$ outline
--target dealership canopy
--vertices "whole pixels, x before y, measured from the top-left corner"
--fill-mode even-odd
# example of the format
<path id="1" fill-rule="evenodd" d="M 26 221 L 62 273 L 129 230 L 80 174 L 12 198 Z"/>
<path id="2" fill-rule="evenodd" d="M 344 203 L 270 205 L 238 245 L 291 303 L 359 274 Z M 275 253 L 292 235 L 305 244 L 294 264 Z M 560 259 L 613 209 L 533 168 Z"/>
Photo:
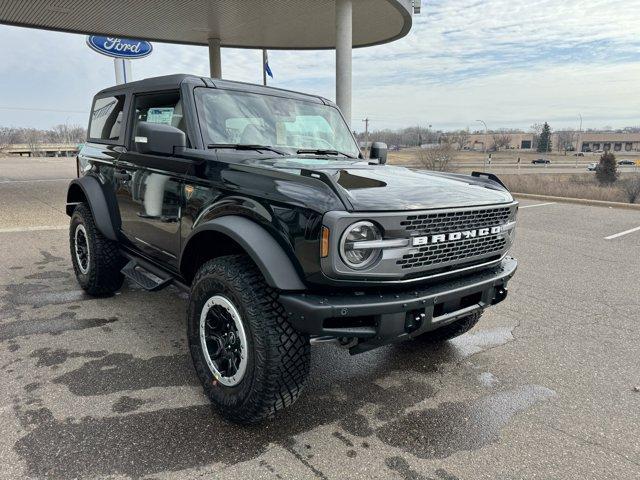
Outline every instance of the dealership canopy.
<path id="1" fill-rule="evenodd" d="M 211 76 L 221 77 L 220 47 L 283 49 L 336 49 L 336 71 L 337 101 L 345 110 L 345 116 L 349 119 L 351 87 L 351 49 L 393 41 L 407 34 L 412 26 L 413 0 L 133 0 L 112 1 L 108 0 L 0 0 L 0 23 L 69 32 L 144 39 L 153 41 L 210 46 Z"/>

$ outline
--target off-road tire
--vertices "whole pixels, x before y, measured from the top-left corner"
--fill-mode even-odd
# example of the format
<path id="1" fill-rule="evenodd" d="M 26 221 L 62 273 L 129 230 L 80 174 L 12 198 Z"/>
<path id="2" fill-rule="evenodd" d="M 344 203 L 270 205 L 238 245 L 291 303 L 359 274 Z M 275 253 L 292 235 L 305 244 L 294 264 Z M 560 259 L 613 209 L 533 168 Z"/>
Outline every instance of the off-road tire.
<path id="1" fill-rule="evenodd" d="M 478 322 L 482 316 L 482 312 L 478 312 L 462 318 L 452 323 L 432 331 L 427 332 L 416 337 L 417 340 L 429 343 L 440 343 L 462 335 L 472 329 Z"/>
<path id="2" fill-rule="evenodd" d="M 70 252 L 75 274 L 78 282 L 83 289 L 92 296 L 107 296 L 112 294 L 122 286 L 125 277 L 120 272 L 126 261 L 119 252 L 117 242 L 107 239 L 96 227 L 90 208 L 86 204 L 82 203 L 75 208 L 70 221 Z M 86 236 L 90 254 L 87 273 L 82 273 L 75 251 L 75 235 L 76 229 L 79 224 L 83 225 L 86 232 Z"/>
<path id="3" fill-rule="evenodd" d="M 277 291 L 267 285 L 262 275 L 250 258 L 244 255 L 234 255 L 213 259 L 201 266 L 193 280 L 187 315 L 189 345 L 195 368 L 207 395 L 223 417 L 235 423 L 246 424 L 273 417 L 276 412 L 293 404 L 303 390 L 310 369 L 310 344 L 308 336 L 298 333 L 285 318 L 284 309 L 277 301 Z M 225 386 L 217 381 L 207 364 L 200 341 L 199 330 L 200 315 L 207 300 L 216 295 L 223 296 L 231 302 L 239 312 L 247 340 L 247 366 L 244 375 L 237 385 Z"/>

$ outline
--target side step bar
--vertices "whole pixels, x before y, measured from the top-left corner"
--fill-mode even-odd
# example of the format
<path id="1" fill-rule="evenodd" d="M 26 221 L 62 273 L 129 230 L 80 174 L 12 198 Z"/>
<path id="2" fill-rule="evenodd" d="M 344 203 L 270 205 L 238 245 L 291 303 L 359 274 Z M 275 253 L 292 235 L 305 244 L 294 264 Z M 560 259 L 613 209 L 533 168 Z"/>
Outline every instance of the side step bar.
<path id="1" fill-rule="evenodd" d="M 140 264 L 139 260 L 131 259 L 121 271 L 122 274 L 147 291 L 157 291 L 162 289 L 172 283 L 174 277 L 168 276 L 160 277 L 157 273 L 146 268 Z"/>
<path id="2" fill-rule="evenodd" d="M 151 291 L 156 291 L 172 285 L 188 294 L 190 291 L 190 287 L 181 281 L 180 277 L 176 277 L 170 272 L 168 272 L 149 261 L 124 249 L 120 249 L 120 253 L 129 261 L 121 271 L 122 274 L 146 290 Z"/>

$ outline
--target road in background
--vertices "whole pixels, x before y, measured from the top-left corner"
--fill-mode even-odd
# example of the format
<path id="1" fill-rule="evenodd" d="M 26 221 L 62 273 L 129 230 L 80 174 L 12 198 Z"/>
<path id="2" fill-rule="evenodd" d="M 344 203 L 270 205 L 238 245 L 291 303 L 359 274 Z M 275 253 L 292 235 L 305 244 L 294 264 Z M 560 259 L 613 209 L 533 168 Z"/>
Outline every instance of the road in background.
<path id="1" fill-rule="evenodd" d="M 636 211 L 523 200 L 513 254 L 521 262 L 506 301 L 487 312 L 475 330 L 440 347 L 411 342 L 386 347 L 353 357 L 333 345 L 313 346 L 310 384 L 296 405 L 259 426 L 241 427 L 225 423 L 212 411 L 193 372 L 185 334 L 186 296 L 173 289 L 148 294 L 128 282 L 113 298 L 90 298 L 78 288 L 69 260 L 67 230 L 0 232 L 0 406 L 0 478 L 66 478 L 124 477 L 166 479 L 188 478 L 405 479 L 466 480 L 489 479 L 634 479 L 640 477 L 640 393 L 633 390 L 640 384 L 638 272 L 640 268 L 640 231 L 605 241 L 605 237 L 640 226 Z M 69 224 L 63 208 L 66 183 L 75 171 L 67 163 L 32 163 L 24 161 L 25 170 L 0 168 L 4 183 L 0 183 L 0 229 Z"/>
<path id="2" fill-rule="evenodd" d="M 546 174 L 551 173 L 587 173 L 587 164 L 598 163 L 601 154 L 589 153 L 577 157 L 571 152 L 553 152 L 546 154 L 528 151 L 510 150 L 486 153 L 475 151 L 453 151 L 454 157 L 450 164 L 450 168 L 463 172 L 469 172 L 473 170 L 486 171 L 494 173 Z M 417 149 L 413 148 L 409 148 L 401 150 L 389 152 L 388 163 L 393 164 L 415 167 L 419 168 L 421 166 L 418 160 Z M 618 160 L 640 161 L 640 152 L 629 153 L 625 152 L 614 152 Z M 619 172 L 640 172 L 640 166 L 619 166 Z M 547 165 L 541 164 L 533 165 L 531 161 L 542 158 L 547 159 L 552 163 Z M 491 163 L 487 160 L 491 154 Z M 520 157 L 520 163 L 516 162 Z"/>

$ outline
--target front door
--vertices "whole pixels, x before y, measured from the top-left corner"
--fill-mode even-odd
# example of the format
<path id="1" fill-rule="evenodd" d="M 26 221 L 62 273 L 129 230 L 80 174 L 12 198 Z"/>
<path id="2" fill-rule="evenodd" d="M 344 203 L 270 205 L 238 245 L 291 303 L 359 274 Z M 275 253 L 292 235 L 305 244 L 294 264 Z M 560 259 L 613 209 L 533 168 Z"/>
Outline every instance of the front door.
<path id="1" fill-rule="evenodd" d="M 122 233 L 132 244 L 146 255 L 163 263 L 177 267 L 180 245 L 180 225 L 184 193 L 185 161 L 178 158 L 137 153 L 133 139 L 136 134 L 138 121 L 164 123 L 184 129 L 180 97 L 178 92 L 153 93 L 134 97 L 134 116 L 129 149 L 119 157 L 116 167 L 116 177 L 118 181 L 117 195 L 122 225 Z"/>

